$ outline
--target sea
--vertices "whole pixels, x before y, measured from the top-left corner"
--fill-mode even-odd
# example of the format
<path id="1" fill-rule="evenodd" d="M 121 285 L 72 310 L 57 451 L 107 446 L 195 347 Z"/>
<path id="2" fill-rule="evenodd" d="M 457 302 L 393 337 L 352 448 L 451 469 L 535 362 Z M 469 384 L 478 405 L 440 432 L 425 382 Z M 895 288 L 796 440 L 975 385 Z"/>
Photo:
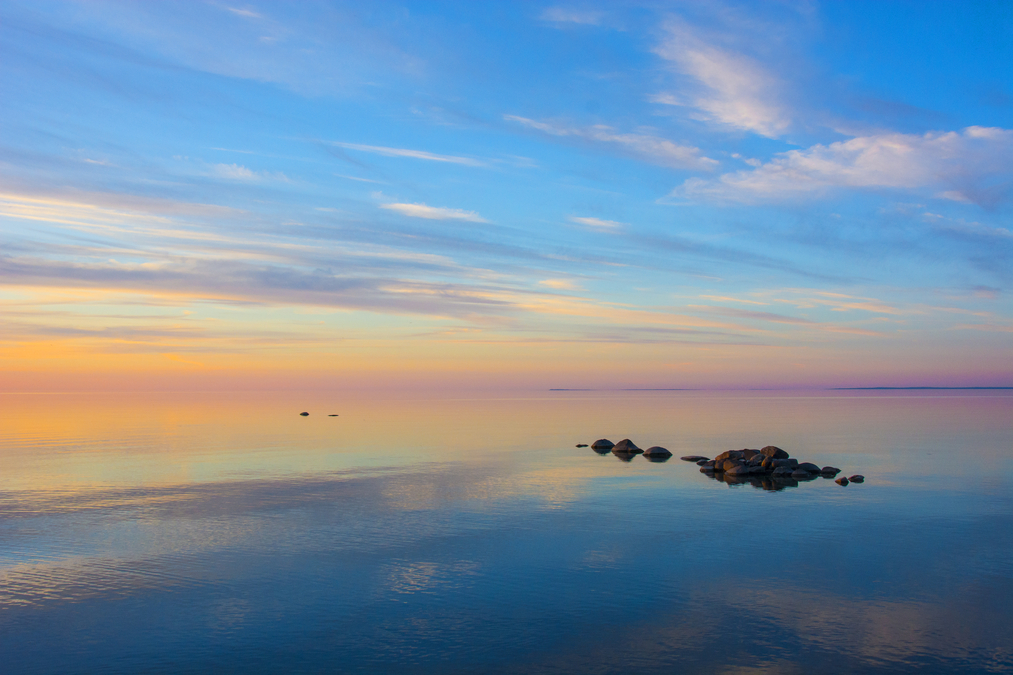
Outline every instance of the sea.
<path id="1" fill-rule="evenodd" d="M 1013 390 L 874 390 L 870 391 L 571 391 L 438 393 L 316 392 L 0 394 L 0 672 L 21 674 L 170 673 L 1013 673 Z M 797 459 L 865 476 L 865 483 L 842 486 L 829 479 L 781 483 L 714 479 L 679 457 L 776 445 Z M 670 449 L 674 456 L 664 463 L 577 447 L 602 438 Z"/>

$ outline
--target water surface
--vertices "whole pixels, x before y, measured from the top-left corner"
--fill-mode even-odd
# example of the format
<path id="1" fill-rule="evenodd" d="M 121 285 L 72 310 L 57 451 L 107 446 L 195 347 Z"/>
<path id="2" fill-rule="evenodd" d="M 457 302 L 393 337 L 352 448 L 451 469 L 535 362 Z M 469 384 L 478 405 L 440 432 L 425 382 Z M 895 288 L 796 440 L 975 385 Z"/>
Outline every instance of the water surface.
<path id="1" fill-rule="evenodd" d="M 596 673 L 1011 672 L 1013 665 L 1013 400 L 1009 392 L 825 392 L 821 393 L 559 392 L 502 395 L 393 397 L 285 393 L 0 396 L 0 652 L 7 670 L 18 673 L 173 672 L 581 672 Z M 867 476 L 866 484 L 841 487 L 822 479 L 776 492 L 711 480 L 677 456 L 777 444 L 796 457 Z M 664 463 L 619 460 L 574 446 L 602 437 L 668 447 L 677 459 Z"/>

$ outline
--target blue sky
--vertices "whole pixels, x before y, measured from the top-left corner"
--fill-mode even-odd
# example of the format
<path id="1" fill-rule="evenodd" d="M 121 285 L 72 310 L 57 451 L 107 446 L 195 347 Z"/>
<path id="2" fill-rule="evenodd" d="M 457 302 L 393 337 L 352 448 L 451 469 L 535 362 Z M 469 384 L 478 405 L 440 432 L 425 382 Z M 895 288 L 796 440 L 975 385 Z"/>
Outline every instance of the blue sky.
<path id="1" fill-rule="evenodd" d="M 129 385 L 141 377 L 168 385 L 290 380 L 316 387 L 335 380 L 528 386 L 736 386 L 1013 385 L 1011 281 L 1013 162 L 1013 7 L 1004 2 L 425 3 L 5 2 L 0 7 L 0 144 L 0 358 L 7 388 Z"/>

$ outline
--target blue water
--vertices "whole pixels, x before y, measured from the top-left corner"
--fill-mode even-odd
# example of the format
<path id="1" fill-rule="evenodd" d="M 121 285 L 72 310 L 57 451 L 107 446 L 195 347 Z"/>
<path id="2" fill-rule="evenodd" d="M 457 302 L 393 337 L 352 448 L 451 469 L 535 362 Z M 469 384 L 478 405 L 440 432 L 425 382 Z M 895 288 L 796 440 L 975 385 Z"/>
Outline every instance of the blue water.
<path id="1" fill-rule="evenodd" d="M 0 395 L 0 669 L 12 673 L 342 672 L 776 673 L 1013 672 L 1013 397 L 1010 392 L 856 393 L 544 392 L 462 398 L 271 394 L 105 396 Z M 773 443 L 801 459 L 866 475 L 866 484 L 843 487 L 821 479 L 776 492 L 713 480 L 677 457 Z M 601 437 L 669 447 L 677 456 L 667 463 L 628 462 L 573 446 Z"/>

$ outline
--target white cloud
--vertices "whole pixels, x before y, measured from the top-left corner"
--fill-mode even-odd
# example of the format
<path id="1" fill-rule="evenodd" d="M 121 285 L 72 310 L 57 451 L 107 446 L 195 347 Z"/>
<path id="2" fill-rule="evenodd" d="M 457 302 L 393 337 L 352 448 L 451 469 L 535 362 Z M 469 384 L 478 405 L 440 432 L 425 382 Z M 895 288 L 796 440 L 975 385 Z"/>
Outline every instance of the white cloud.
<path id="1" fill-rule="evenodd" d="M 558 23 L 572 23 L 588 25 L 599 25 L 604 16 L 604 12 L 593 10 L 582 10 L 558 7 L 551 7 L 545 9 L 541 15 L 542 20 Z"/>
<path id="2" fill-rule="evenodd" d="M 472 158 L 437 154 L 424 151 L 407 149 L 337 142 L 333 142 L 329 144 L 348 149 L 391 157 L 403 157 L 471 166 L 487 166 L 484 162 Z"/>
<path id="3" fill-rule="evenodd" d="M 285 174 L 278 172 L 260 172 L 252 170 L 242 165 L 234 164 L 215 164 L 212 168 L 213 175 L 229 180 L 252 182 L 264 180 L 274 180 L 290 182 Z"/>
<path id="4" fill-rule="evenodd" d="M 572 216 L 568 219 L 572 222 L 587 226 L 597 230 L 608 231 L 614 231 L 628 225 L 628 223 L 601 219 L 593 217 L 578 217 Z"/>
<path id="5" fill-rule="evenodd" d="M 1013 174 L 1013 131 L 995 128 L 969 127 L 959 132 L 931 132 L 923 135 L 895 133 L 865 136 L 826 145 L 818 144 L 807 149 L 780 153 L 772 160 L 754 169 L 728 173 L 712 180 L 692 178 L 672 193 L 673 197 L 739 201 L 746 203 L 817 197 L 834 188 L 843 188 L 931 190 L 936 196 L 952 200 L 988 205 L 1001 197 L 994 186 L 997 178 Z"/>
<path id="6" fill-rule="evenodd" d="M 505 119 L 554 136 L 569 137 L 595 142 L 616 145 L 631 154 L 659 164 L 679 168 L 712 169 L 719 163 L 715 160 L 700 155 L 700 148 L 680 145 L 655 135 L 639 133 L 618 133 L 611 127 L 604 125 L 595 125 L 588 127 L 567 127 L 512 115 L 503 115 Z"/>
<path id="7" fill-rule="evenodd" d="M 481 217 L 476 212 L 450 208 L 438 207 L 433 207 L 423 204 L 396 203 L 380 204 L 380 208 L 394 211 L 406 216 L 437 220 L 461 220 L 479 223 L 489 222 Z"/>
<path id="8" fill-rule="evenodd" d="M 749 130 L 768 137 L 777 137 L 789 127 L 792 117 L 780 101 L 782 84 L 755 60 L 745 55 L 708 44 L 681 22 L 672 22 L 667 25 L 668 37 L 654 50 L 658 55 L 671 62 L 678 71 L 694 79 L 697 84 L 696 91 L 684 96 L 662 93 L 652 96 L 651 101 L 661 104 L 695 107 L 699 112 L 699 117 L 739 129 Z"/>

